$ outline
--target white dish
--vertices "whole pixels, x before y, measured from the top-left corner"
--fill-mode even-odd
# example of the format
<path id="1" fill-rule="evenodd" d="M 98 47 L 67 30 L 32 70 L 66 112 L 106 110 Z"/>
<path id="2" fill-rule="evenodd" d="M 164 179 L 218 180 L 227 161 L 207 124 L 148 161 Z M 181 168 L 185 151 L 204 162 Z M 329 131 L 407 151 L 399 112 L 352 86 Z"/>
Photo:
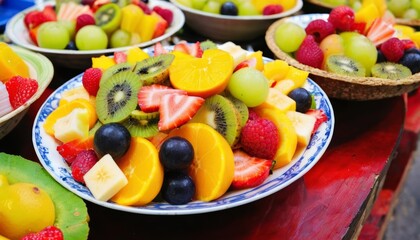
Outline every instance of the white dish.
<path id="1" fill-rule="evenodd" d="M 313 136 L 307 148 L 303 149 L 296 153 L 292 162 L 288 165 L 282 168 L 275 170 L 263 184 L 254 188 L 238 191 L 230 191 L 218 199 L 210 202 L 204 202 L 196 201 L 183 205 L 171 205 L 165 202 L 153 202 L 145 206 L 137 207 L 123 206 L 108 202 L 100 201 L 96 200 L 87 188 L 73 179 L 71 175 L 71 171 L 64 159 L 60 156 L 56 150 L 58 144 L 55 139 L 47 134 L 44 130 L 42 126 L 46 118 L 57 106 L 63 92 L 81 85 L 83 73 L 66 82 L 47 98 L 47 99 L 41 107 L 35 119 L 32 134 L 34 147 L 37 155 L 41 163 L 44 167 L 58 182 L 71 191 L 86 200 L 105 207 L 117 210 L 141 214 L 160 215 L 177 215 L 194 214 L 218 211 L 238 206 L 249 203 L 270 195 L 284 188 L 302 176 L 314 166 L 321 157 L 327 148 L 332 138 L 335 120 L 333 110 L 330 102 L 327 96 L 318 85 L 309 79 L 305 87 L 309 91 L 314 94 L 314 98 L 319 109 L 322 109 L 328 117 L 328 121 L 322 124 L 318 130 Z M 145 50 L 152 54 L 153 50 L 149 48 Z"/>
<path id="2" fill-rule="evenodd" d="M 76 50 L 61 50 L 42 48 L 35 45 L 30 38 L 28 31 L 24 24 L 24 17 L 26 13 L 36 9 L 36 7 L 33 7 L 26 9 L 12 17 L 7 24 L 5 33 L 12 42 L 20 46 L 42 54 L 48 57 L 53 63 L 70 68 L 81 69 L 85 69 L 92 65 L 91 58 L 103 55 L 111 55 L 115 52 L 124 51 L 134 46 L 142 48 L 149 46 L 168 38 L 174 34 L 183 27 L 185 20 L 184 14 L 175 6 L 169 2 L 154 0 L 150 0 L 148 5 L 151 8 L 158 6 L 169 9 L 173 12 L 173 21 L 166 31 L 163 35 L 146 42 L 130 46 L 118 48 L 110 48 L 102 50 L 88 50 L 84 51 Z M 54 2 L 48 2 L 45 4 L 54 5 Z"/>

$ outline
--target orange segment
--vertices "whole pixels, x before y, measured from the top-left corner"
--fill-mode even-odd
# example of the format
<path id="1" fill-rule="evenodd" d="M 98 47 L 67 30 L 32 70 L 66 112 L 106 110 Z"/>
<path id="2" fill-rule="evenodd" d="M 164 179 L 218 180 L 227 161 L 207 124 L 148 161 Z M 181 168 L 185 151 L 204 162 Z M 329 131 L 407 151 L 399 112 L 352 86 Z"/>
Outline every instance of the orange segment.
<path id="1" fill-rule="evenodd" d="M 227 191 L 233 179 L 234 171 L 234 159 L 232 150 L 227 142 L 218 132 L 208 125 L 201 123 L 188 123 L 179 128 L 175 129 L 170 132 L 168 137 L 179 136 L 186 138 L 192 145 L 194 149 L 194 159 L 189 171 L 189 173 L 195 183 L 196 189 L 195 199 L 203 201 L 211 201 L 220 197 Z"/>
<path id="2" fill-rule="evenodd" d="M 89 120 L 89 129 L 93 127 L 97 121 L 97 117 L 95 107 L 91 104 L 89 100 L 83 99 L 76 99 L 66 104 L 62 105 L 57 108 L 47 117 L 43 126 L 45 131 L 52 136 L 54 136 L 54 126 L 58 119 L 59 119 L 71 113 L 74 109 L 79 108 L 83 108 L 88 110 Z"/>
<path id="3" fill-rule="evenodd" d="M 233 57 L 228 53 L 218 49 L 209 49 L 204 52 L 202 58 L 178 58 L 170 65 L 170 79 L 171 83 L 175 88 L 185 90 L 190 95 L 199 96 L 204 98 L 221 92 L 225 89 L 232 74 L 233 68 Z"/>
<path id="4" fill-rule="evenodd" d="M 128 184 L 117 193 L 111 200 L 122 205 L 144 205 L 152 201 L 158 194 L 163 183 L 164 171 L 159 159 L 156 147 L 148 140 L 140 137 L 132 138 L 130 147 L 128 151 L 117 163 L 120 168 L 124 173 L 128 180 Z"/>

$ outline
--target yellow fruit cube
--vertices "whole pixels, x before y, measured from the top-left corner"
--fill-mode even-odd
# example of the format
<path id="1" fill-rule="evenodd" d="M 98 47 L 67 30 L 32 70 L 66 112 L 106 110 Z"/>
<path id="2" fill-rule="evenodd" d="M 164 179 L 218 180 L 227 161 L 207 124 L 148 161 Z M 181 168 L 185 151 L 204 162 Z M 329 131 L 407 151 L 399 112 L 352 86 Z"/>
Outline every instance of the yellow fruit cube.
<path id="1" fill-rule="evenodd" d="M 57 120 L 53 127 L 54 131 L 54 137 L 64 143 L 70 142 L 70 141 L 78 139 L 82 139 L 87 137 L 89 132 L 89 113 L 87 109 L 80 108 L 76 108 L 67 115 L 61 118 L 57 119 Z"/>
<path id="2" fill-rule="evenodd" d="M 103 55 L 99 56 L 101 57 L 93 57 L 92 60 L 92 67 L 95 68 L 99 68 L 103 70 L 105 70 L 112 66 L 116 64 L 113 58 L 108 57 Z"/>
<path id="3" fill-rule="evenodd" d="M 280 90 L 282 93 L 286 95 L 294 89 L 295 89 L 295 85 L 296 85 L 294 81 L 290 79 L 285 79 L 278 81 L 273 88 Z"/>
<path id="4" fill-rule="evenodd" d="M 21 57 L 7 44 L 3 42 L 0 42 L 0 77 L 0 81 L 4 82 L 8 81 L 11 77 L 16 76 L 21 76 L 26 78 L 30 77 L 29 68 Z"/>
<path id="5" fill-rule="evenodd" d="M 130 4 L 121 8 L 122 17 L 121 20 L 120 28 L 131 33 L 136 32 L 137 28 L 137 27 L 141 22 L 144 15 L 144 13 L 142 9 L 138 6 L 134 4 Z"/>
<path id="6" fill-rule="evenodd" d="M 257 52 L 253 52 L 247 55 L 246 59 L 255 58 L 256 62 L 256 64 L 255 68 L 260 71 L 263 71 L 264 69 L 263 52 L 261 51 L 255 51 Z"/>
<path id="7" fill-rule="evenodd" d="M 269 88 L 269 92 L 266 100 L 260 105 L 256 108 L 264 108 L 277 109 L 283 112 L 291 111 L 295 111 L 296 109 L 296 102 L 292 99 L 286 95 L 284 94 L 279 90 L 275 88 Z"/>
<path id="8" fill-rule="evenodd" d="M 362 3 L 362 7 L 364 7 L 370 4 L 374 4 L 377 8 L 381 17 L 382 16 L 386 13 L 387 7 L 386 0 L 363 0 Z"/>
<path id="9" fill-rule="evenodd" d="M 158 23 L 160 19 L 156 14 L 151 14 L 149 15 L 144 15 L 142 18 L 142 20 L 139 25 L 138 23 L 137 30 L 138 34 L 139 33 L 141 37 L 141 41 L 144 42 L 150 41 L 153 37 L 154 32 Z"/>
<path id="10" fill-rule="evenodd" d="M 59 102 L 59 106 L 61 106 L 70 102 L 76 99 L 83 99 L 88 100 L 90 99 L 90 95 L 89 94 L 83 86 L 81 86 L 71 89 L 70 89 L 62 93 L 61 98 Z"/>
<path id="11" fill-rule="evenodd" d="M 286 75 L 284 79 L 289 79 L 294 81 L 295 83 L 295 88 L 302 87 L 306 82 L 309 75 L 309 72 L 293 67 L 290 67 L 290 68 Z"/>
<path id="12" fill-rule="evenodd" d="M 420 31 L 419 31 L 409 34 L 410 39 L 418 46 L 416 47 L 420 47 Z"/>
<path id="13" fill-rule="evenodd" d="M 275 81 L 279 81 L 284 79 L 288 72 L 291 67 L 285 61 L 281 60 L 273 60 L 275 61 L 267 62 L 264 66 L 263 74 L 266 76 L 267 79 Z"/>
<path id="14" fill-rule="evenodd" d="M 145 60 L 143 59 L 149 58 L 149 55 L 144 51 L 140 48 L 136 47 L 132 48 L 131 47 L 128 51 L 127 49 L 127 62 L 134 65 L 135 64 L 140 61 Z"/>
<path id="15" fill-rule="evenodd" d="M 364 22 L 366 23 L 365 30 L 369 28 L 372 23 L 376 18 L 380 18 L 381 16 L 380 12 L 378 8 L 375 4 L 371 3 L 361 7 L 355 14 L 355 22 L 360 23 L 360 22 Z"/>
<path id="16" fill-rule="evenodd" d="M 313 129 L 315 125 L 316 119 L 314 116 L 294 111 L 288 111 L 287 113 L 286 111 L 286 116 L 290 119 L 293 125 L 296 132 L 298 145 L 302 146 L 306 146 L 308 145 L 311 138 L 312 132 Z"/>

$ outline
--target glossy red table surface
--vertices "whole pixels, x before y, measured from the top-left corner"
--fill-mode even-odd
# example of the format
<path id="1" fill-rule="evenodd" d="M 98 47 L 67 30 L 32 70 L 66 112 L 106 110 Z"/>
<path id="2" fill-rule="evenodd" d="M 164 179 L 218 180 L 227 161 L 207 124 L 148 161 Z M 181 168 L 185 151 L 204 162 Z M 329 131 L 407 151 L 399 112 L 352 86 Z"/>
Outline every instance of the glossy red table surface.
<path id="1" fill-rule="evenodd" d="M 402 132 L 406 110 L 403 96 L 383 100 L 363 102 L 352 102 L 332 99 L 336 122 L 333 138 L 329 147 L 321 159 L 306 175 L 284 189 L 263 199 L 241 206 L 221 211 L 203 214 L 174 216 L 161 216 L 143 215 L 117 211 L 86 202 L 90 217 L 90 230 L 89 239 L 161 239 L 165 238 L 178 239 L 300 239 L 349 239 L 357 235 L 365 213 L 369 208 L 372 196 L 378 188 L 396 151 Z M 19 155 L 34 161 L 38 161 L 33 148 L 31 139 L 32 123 L 39 107 L 55 86 L 52 86 L 32 108 L 14 131 L 0 141 L 0 151 Z"/>

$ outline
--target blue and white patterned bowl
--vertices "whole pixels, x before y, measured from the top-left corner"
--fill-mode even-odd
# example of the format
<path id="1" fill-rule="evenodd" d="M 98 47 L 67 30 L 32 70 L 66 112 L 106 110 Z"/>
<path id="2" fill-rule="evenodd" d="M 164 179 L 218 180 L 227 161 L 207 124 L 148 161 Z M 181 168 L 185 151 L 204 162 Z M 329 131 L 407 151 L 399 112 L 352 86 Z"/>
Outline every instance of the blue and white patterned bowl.
<path id="1" fill-rule="evenodd" d="M 145 206 L 135 207 L 118 205 L 112 202 L 97 201 L 85 186 L 75 181 L 72 176 L 70 168 L 65 161 L 56 150 L 58 143 L 55 139 L 47 134 L 42 127 L 46 118 L 58 105 L 62 92 L 82 85 L 81 81 L 83 73 L 71 79 L 56 90 L 46 101 L 40 109 L 35 119 L 33 130 L 33 144 L 38 157 L 41 163 L 46 169 L 58 182 L 71 191 L 86 200 L 105 207 L 117 210 L 141 214 L 160 215 L 170 215 L 195 214 L 222 210 L 249 203 L 270 195 L 284 188 L 302 176 L 314 166 L 321 157 L 327 148 L 332 138 L 335 120 L 333 110 L 330 102 L 327 96 L 319 86 L 309 79 L 304 87 L 312 93 L 316 102 L 317 108 L 322 109 L 328 117 L 328 121 L 320 125 L 319 129 L 313 136 L 309 144 L 306 149 L 302 149 L 296 153 L 291 163 L 282 168 L 274 170 L 273 174 L 261 185 L 257 187 L 249 189 L 237 191 L 230 191 L 218 199 L 210 202 L 195 201 L 184 205 L 171 205 L 165 202 L 153 202 Z M 267 62 L 271 59 L 265 59 Z"/>

